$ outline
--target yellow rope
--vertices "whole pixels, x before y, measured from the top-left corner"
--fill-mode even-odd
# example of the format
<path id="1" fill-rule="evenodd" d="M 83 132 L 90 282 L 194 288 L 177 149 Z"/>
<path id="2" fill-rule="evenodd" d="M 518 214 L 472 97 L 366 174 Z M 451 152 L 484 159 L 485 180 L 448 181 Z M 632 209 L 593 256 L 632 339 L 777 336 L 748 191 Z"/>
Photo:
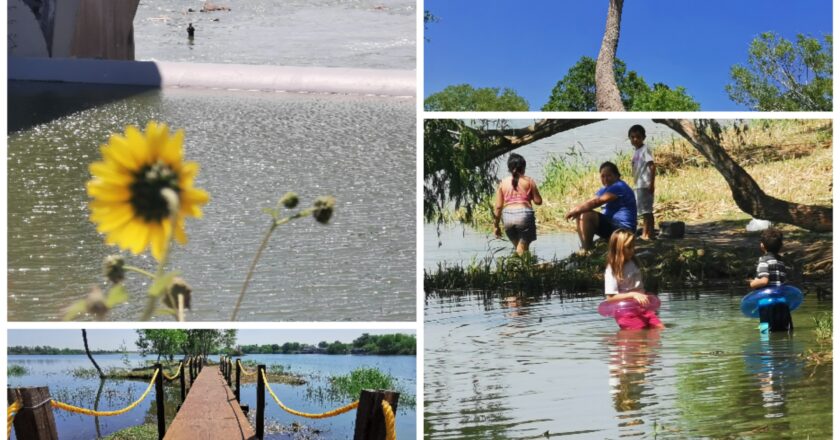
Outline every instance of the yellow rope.
<path id="1" fill-rule="evenodd" d="M 385 419 L 386 436 L 385 437 L 386 440 L 396 440 L 395 423 L 395 416 L 392 408 L 388 401 L 382 399 L 381 403 Z"/>
<path id="2" fill-rule="evenodd" d="M 294 415 L 308 418 L 319 419 L 327 418 L 339 415 L 355 409 L 359 406 L 359 401 L 353 402 L 343 407 L 339 408 L 319 414 L 303 413 L 287 407 L 281 402 L 271 388 L 268 382 L 265 371 L 262 371 L 262 378 L 269 393 L 278 405 L 284 410 Z"/>
<path id="3" fill-rule="evenodd" d="M 12 429 L 13 421 L 17 413 L 23 406 L 22 402 L 18 398 L 13 404 L 8 407 L 7 412 L 7 439 L 10 438 L 11 433 Z"/>
<path id="4" fill-rule="evenodd" d="M 54 400 L 51 401 L 52 407 L 75 413 L 77 413 L 92 416 L 113 416 L 122 414 L 129 411 L 135 407 L 145 399 L 153 387 L 158 374 L 162 370 L 158 369 L 155 371 L 147 389 L 139 399 L 123 409 L 111 411 L 96 411 L 78 407 Z"/>
<path id="5" fill-rule="evenodd" d="M 181 372 L 181 366 L 183 365 L 183 361 L 176 370 L 178 371 L 176 375 L 169 377 L 171 376 L 167 375 L 165 371 L 163 371 L 163 374 L 164 378 L 170 381 L 177 379 L 180 376 Z"/>
<path id="6" fill-rule="evenodd" d="M 245 375 L 246 376 L 252 376 L 257 374 L 257 371 L 248 372 L 245 368 L 241 361 L 237 361 L 240 367 L 241 373 Z"/>

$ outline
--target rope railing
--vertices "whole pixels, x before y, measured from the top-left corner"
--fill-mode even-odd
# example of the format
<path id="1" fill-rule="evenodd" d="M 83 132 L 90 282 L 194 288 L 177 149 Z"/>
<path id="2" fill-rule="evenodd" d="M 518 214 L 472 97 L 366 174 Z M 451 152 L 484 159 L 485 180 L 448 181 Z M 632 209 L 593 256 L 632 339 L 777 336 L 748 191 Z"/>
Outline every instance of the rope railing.
<path id="1" fill-rule="evenodd" d="M 348 412 L 357 408 L 360 401 L 356 401 L 342 407 L 333 410 L 318 414 L 306 413 L 294 410 L 284 405 L 275 394 L 271 388 L 264 371 L 262 371 L 262 379 L 266 387 L 266 389 L 278 405 L 284 410 L 291 414 L 303 417 L 315 419 L 321 419 L 336 416 Z"/>
<path id="2" fill-rule="evenodd" d="M 167 371 L 162 371 L 162 373 L 165 379 L 169 381 L 172 381 L 176 379 L 180 376 L 182 369 L 180 368 L 184 365 L 182 361 L 177 368 L 177 372 L 174 376 L 170 376 L 165 372 Z"/>
<path id="3" fill-rule="evenodd" d="M 141 395 L 139 399 L 123 409 L 110 411 L 99 411 L 78 407 L 62 402 L 54 400 L 49 400 L 52 407 L 70 412 L 92 416 L 113 416 L 122 414 L 129 411 L 141 403 L 148 395 L 154 386 L 157 376 L 161 371 L 160 369 L 156 369 L 148 386 L 145 392 Z"/>
<path id="4" fill-rule="evenodd" d="M 384 416 L 385 418 L 386 440 L 396 440 L 395 423 L 395 417 L 393 409 L 388 401 L 382 400 L 381 402 Z"/>
<path id="5" fill-rule="evenodd" d="M 15 417 L 17 413 L 23 406 L 22 401 L 18 399 L 8 407 L 7 412 L 7 439 L 10 438 L 13 422 Z"/>
<path id="6" fill-rule="evenodd" d="M 256 370 L 251 372 L 247 371 L 244 365 L 241 361 L 237 360 L 237 362 L 240 368 L 241 373 L 245 375 L 246 376 L 253 376 L 257 374 Z"/>

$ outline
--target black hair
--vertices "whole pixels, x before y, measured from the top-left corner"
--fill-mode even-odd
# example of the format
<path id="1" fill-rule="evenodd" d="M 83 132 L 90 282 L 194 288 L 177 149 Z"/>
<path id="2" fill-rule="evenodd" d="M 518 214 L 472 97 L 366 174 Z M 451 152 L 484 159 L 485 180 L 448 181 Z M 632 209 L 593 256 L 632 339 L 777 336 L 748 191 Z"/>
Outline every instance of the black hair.
<path id="1" fill-rule="evenodd" d="M 760 238 L 760 242 L 764 247 L 766 251 L 774 253 L 778 253 L 781 249 L 783 244 L 783 236 L 782 232 L 777 229 L 773 228 L 768 228 L 762 232 Z"/>
<path id="2" fill-rule="evenodd" d="M 617 165 L 609 161 L 606 161 L 600 165 L 599 170 L 600 171 L 606 168 L 610 169 L 616 176 L 620 178 L 622 176 L 621 175 L 618 169 Z"/>
<path id="3" fill-rule="evenodd" d="M 517 189 L 518 181 L 519 177 L 524 173 L 526 166 L 526 162 L 523 156 L 515 153 L 511 153 L 509 157 L 508 162 L 508 168 L 511 173 L 513 177 L 512 182 L 513 189 Z"/>
<path id="4" fill-rule="evenodd" d="M 633 133 L 637 133 L 641 135 L 643 138 L 646 137 L 645 128 L 641 125 L 637 124 L 632 126 L 631 126 L 629 130 L 628 131 L 628 136 L 632 135 Z"/>

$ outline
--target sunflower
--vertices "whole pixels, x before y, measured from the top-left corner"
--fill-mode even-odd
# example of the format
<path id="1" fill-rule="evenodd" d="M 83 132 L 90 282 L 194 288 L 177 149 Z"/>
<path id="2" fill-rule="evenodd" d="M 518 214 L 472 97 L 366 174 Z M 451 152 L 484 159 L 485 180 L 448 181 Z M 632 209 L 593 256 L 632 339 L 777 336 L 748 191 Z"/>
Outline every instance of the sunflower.
<path id="1" fill-rule="evenodd" d="M 87 182 L 87 192 L 90 197 L 91 220 L 97 225 L 97 231 L 106 235 L 106 243 L 139 254 L 149 246 L 154 257 L 160 261 L 173 233 L 176 240 L 183 245 L 187 240 L 184 226 L 185 216 L 202 217 L 200 206 L 209 201 L 209 193 L 193 187 L 194 179 L 199 169 L 198 163 L 183 161 L 183 129 L 170 134 L 166 124 L 149 122 L 144 133 L 134 126 L 128 126 L 123 134 L 112 134 L 107 144 L 101 146 L 103 160 L 90 164 L 91 180 Z"/>

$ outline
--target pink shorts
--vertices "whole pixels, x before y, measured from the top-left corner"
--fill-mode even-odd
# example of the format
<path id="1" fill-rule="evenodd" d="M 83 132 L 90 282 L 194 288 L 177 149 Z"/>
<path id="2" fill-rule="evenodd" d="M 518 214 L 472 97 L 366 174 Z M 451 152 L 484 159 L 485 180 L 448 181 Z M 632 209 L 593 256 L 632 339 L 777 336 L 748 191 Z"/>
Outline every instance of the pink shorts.
<path id="1" fill-rule="evenodd" d="M 615 319 L 620 328 L 624 330 L 638 330 L 655 327 L 662 324 L 660 320 L 654 311 L 646 310 L 642 312 L 620 313 L 616 314 Z"/>

